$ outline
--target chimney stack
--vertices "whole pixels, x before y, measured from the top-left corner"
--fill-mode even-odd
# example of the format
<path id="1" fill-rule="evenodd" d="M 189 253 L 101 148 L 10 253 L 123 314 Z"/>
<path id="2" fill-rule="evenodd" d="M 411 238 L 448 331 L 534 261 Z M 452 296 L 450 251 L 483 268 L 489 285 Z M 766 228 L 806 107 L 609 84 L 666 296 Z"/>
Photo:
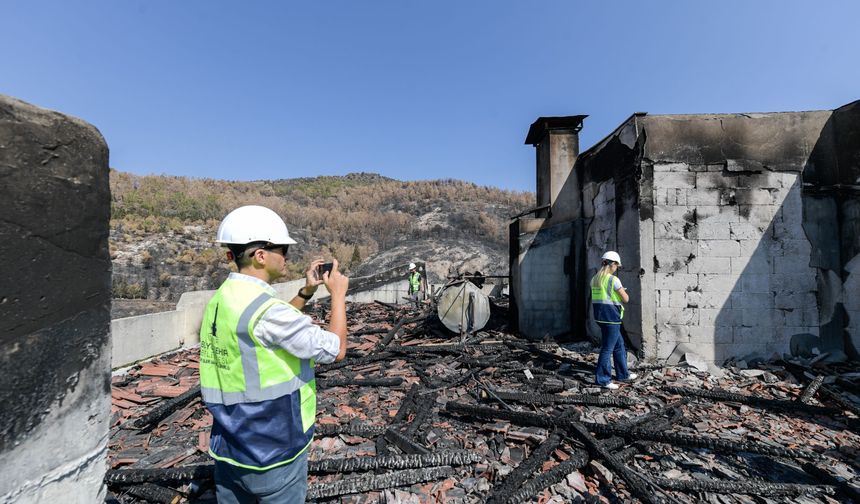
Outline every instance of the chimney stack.
<path id="1" fill-rule="evenodd" d="M 578 134 L 587 115 L 557 117 L 540 117 L 530 126 L 525 143 L 533 145 L 536 149 L 536 207 L 549 205 L 550 209 L 539 212 L 535 216 L 550 218 L 554 221 L 562 222 L 580 217 L 579 192 L 578 182 L 575 177 L 570 176 L 579 153 L 579 141 Z"/>

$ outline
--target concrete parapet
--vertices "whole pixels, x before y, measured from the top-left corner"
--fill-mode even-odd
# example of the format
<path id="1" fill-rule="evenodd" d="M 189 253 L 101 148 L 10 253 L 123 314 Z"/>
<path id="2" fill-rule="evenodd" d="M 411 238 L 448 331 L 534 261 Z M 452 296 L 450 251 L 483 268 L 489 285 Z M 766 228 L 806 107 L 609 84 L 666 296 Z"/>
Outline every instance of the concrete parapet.
<path id="1" fill-rule="evenodd" d="M 140 360 L 179 348 L 184 344 L 189 345 L 200 341 L 195 332 L 199 329 L 202 318 L 202 310 L 183 309 L 124 318 L 111 321 L 111 331 L 113 338 L 112 368 L 116 368 L 125 366 Z M 195 317 L 198 322 L 192 326 Z M 193 332 L 194 338 L 188 336 Z"/>
<path id="2" fill-rule="evenodd" d="M 113 342 L 113 353 L 111 365 L 114 369 L 127 366 L 144 359 L 169 351 L 199 343 L 199 332 L 205 306 L 214 294 L 214 290 L 186 292 L 182 294 L 174 311 L 163 312 L 111 320 L 111 330 Z M 403 303 L 407 293 L 405 280 L 399 279 L 383 283 L 366 283 L 366 277 L 359 281 L 359 289 L 348 292 L 347 301 L 365 303 L 380 301 L 391 303 Z M 305 284 L 304 278 L 272 285 L 279 298 L 290 301 Z M 320 286 L 310 302 L 314 302 L 326 299 L 330 296 L 325 286 Z M 373 286 L 361 288 L 362 283 Z M 430 285 L 431 291 L 439 286 Z M 492 290 L 494 286 L 485 286 Z"/>

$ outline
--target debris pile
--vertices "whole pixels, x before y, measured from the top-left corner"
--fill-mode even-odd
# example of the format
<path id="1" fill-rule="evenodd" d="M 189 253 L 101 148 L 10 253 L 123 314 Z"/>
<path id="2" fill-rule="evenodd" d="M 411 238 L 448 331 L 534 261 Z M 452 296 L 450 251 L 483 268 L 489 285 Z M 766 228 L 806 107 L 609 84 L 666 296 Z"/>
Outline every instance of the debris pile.
<path id="1" fill-rule="evenodd" d="M 344 362 L 317 366 L 318 412 L 315 438 L 309 453 L 309 501 L 434 503 L 611 502 L 710 502 L 714 503 L 783 502 L 860 502 L 860 406 L 857 365 L 777 362 L 751 369 L 725 368 L 720 377 L 687 366 L 639 367 L 640 378 L 611 393 L 593 385 L 594 352 L 589 343 L 567 345 L 527 342 L 505 332 L 502 319 L 493 316 L 484 331 L 456 337 L 445 330 L 431 311 L 378 303 L 349 306 L 350 349 Z M 113 502 L 214 502 L 211 459 L 206 455 L 211 418 L 199 400 L 197 352 L 192 349 L 156 359 L 114 376 L 108 484 Z M 309 310 L 318 320 L 324 320 L 324 304 Z"/>

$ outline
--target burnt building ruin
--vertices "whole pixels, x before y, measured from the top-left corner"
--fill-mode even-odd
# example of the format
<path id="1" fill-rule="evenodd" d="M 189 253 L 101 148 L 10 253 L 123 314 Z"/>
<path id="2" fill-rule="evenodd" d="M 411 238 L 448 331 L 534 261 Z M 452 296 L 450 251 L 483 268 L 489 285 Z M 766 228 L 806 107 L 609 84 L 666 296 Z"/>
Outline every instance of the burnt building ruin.
<path id="1" fill-rule="evenodd" d="M 623 265 L 618 274 L 632 296 L 623 324 L 631 342 L 648 359 L 667 359 L 675 350 L 694 351 L 718 365 L 728 359 L 828 353 L 831 360 L 857 359 L 860 346 L 860 170 L 860 101 L 829 111 L 741 114 L 651 115 L 637 112 L 589 150 L 579 154 L 578 133 L 586 116 L 541 117 L 531 125 L 525 142 L 535 146 L 537 163 L 537 208 L 511 223 L 512 305 L 519 330 L 530 338 L 600 335 L 591 319 L 588 282 L 597 269 L 602 251 L 613 249 L 621 254 Z"/>

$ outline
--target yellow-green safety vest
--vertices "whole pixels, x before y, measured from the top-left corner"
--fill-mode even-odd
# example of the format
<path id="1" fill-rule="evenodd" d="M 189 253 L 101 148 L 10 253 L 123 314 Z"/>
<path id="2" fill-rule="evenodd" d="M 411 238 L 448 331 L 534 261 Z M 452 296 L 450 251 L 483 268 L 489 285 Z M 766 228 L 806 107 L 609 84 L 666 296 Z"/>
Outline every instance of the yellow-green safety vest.
<path id="1" fill-rule="evenodd" d="M 409 282 L 409 294 L 411 294 L 420 291 L 420 273 L 418 271 L 410 273 L 408 280 Z"/>
<path id="2" fill-rule="evenodd" d="M 606 275 L 601 279 L 596 276 L 592 279 L 591 286 L 592 303 L 594 318 L 597 323 L 616 324 L 621 324 L 624 312 L 623 302 L 619 293 L 613 288 L 614 284 L 614 275 Z M 598 286 L 594 286 L 596 280 L 600 280 Z"/>
<path id="3" fill-rule="evenodd" d="M 307 448 L 312 440 L 316 409 L 316 385 L 313 359 L 299 359 L 282 348 L 266 348 L 254 337 L 254 328 L 264 313 L 277 303 L 301 313 L 298 309 L 274 296 L 274 290 L 263 286 L 251 279 L 245 280 L 231 276 L 221 286 L 206 307 L 200 332 L 200 380 L 203 399 L 214 418 L 209 453 L 213 458 L 241 467 L 258 470 L 266 470 L 291 462 Z"/>

